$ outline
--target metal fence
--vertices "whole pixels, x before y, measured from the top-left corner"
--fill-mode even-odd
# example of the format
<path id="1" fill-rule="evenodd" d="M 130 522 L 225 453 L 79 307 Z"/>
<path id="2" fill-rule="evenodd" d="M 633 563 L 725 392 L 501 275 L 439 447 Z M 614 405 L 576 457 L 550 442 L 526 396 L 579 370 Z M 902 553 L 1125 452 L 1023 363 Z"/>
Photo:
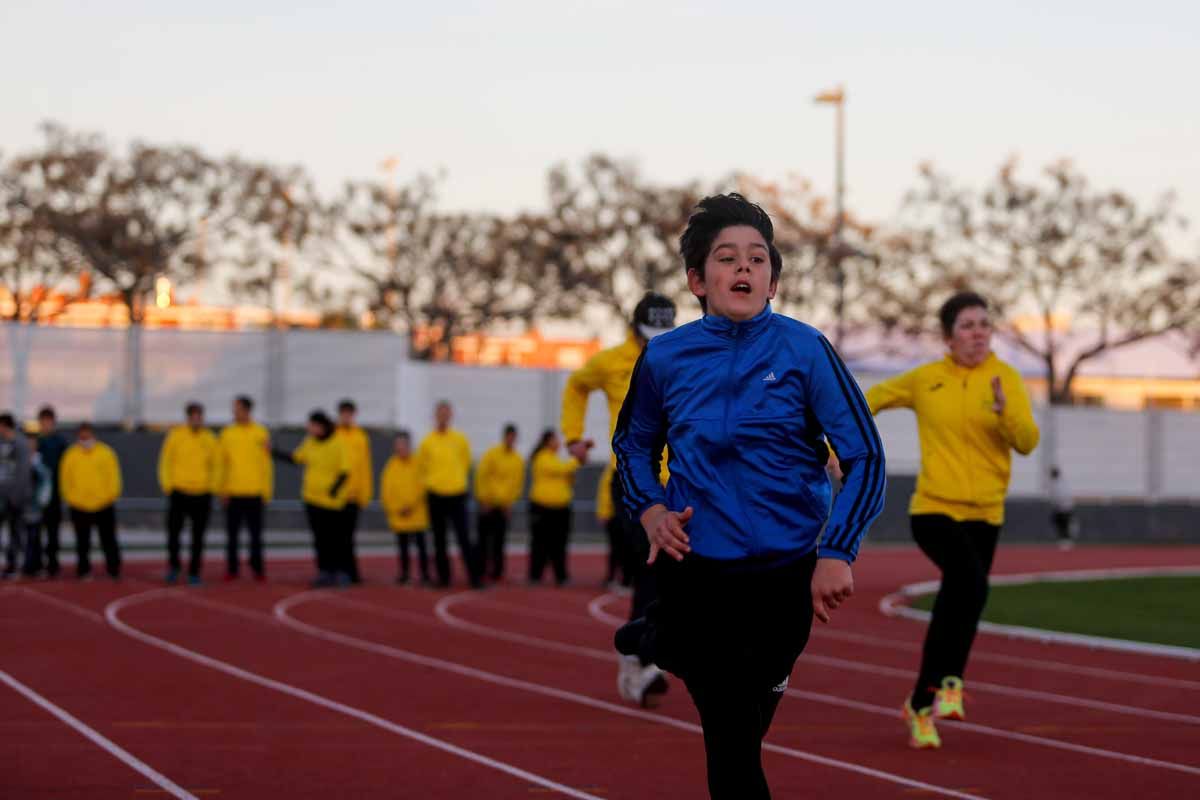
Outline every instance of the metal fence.
<path id="1" fill-rule="evenodd" d="M 206 405 L 210 422 L 218 425 L 231 419 L 231 397 L 245 393 L 257 401 L 259 419 L 271 426 L 300 426 L 312 408 L 331 409 L 344 396 L 356 400 L 363 425 L 383 429 L 406 427 L 419 437 L 431 428 L 433 404 L 443 398 L 455 405 L 456 423 L 470 438 L 477 456 L 498 439 L 502 424 L 513 421 L 521 428 L 526 444 L 544 427 L 557 426 L 566 371 L 436 364 L 408 361 L 405 339 L 392 333 L 282 330 L 225 332 L 150 330 L 140 332 L 144 377 L 138 397 L 129 398 L 125 330 L 36 327 L 7 324 L 0 326 L 0 405 L 29 419 L 43 402 L 55 405 L 62 419 L 115 423 L 127 418 L 131 402 L 148 424 L 168 424 L 181 420 L 183 404 L 194 399 Z M 1200 414 L 1162 410 L 1133 413 L 1091 408 L 1039 407 L 1036 411 L 1044 442 L 1031 458 L 1014 457 L 1012 494 L 1017 497 L 1044 497 L 1049 466 L 1057 463 L 1079 497 L 1160 501 L 1200 501 Z M 891 411 L 877 417 L 893 475 L 916 473 L 920 454 L 914 418 L 908 411 Z M 608 458 L 608 416 L 604 399 L 596 394 L 588 406 L 587 431 L 596 440 L 595 460 Z M 858 374 L 864 388 L 885 376 Z"/>

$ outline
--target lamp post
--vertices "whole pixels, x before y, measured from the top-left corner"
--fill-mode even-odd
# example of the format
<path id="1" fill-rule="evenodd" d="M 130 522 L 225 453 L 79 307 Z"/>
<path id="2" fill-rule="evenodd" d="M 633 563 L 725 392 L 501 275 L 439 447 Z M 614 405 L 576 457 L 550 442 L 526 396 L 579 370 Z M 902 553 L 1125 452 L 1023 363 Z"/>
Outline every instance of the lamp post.
<path id="1" fill-rule="evenodd" d="M 843 251 L 842 240 L 842 232 L 844 221 L 845 150 L 844 135 L 845 124 L 844 113 L 846 94 L 843 86 L 839 84 L 836 88 L 818 94 L 814 99 L 817 104 L 829 104 L 835 106 L 835 188 L 834 199 L 835 209 L 832 234 L 829 245 L 829 255 L 831 268 L 836 286 L 834 346 L 840 348 L 844 334 L 845 272 L 842 266 Z"/>

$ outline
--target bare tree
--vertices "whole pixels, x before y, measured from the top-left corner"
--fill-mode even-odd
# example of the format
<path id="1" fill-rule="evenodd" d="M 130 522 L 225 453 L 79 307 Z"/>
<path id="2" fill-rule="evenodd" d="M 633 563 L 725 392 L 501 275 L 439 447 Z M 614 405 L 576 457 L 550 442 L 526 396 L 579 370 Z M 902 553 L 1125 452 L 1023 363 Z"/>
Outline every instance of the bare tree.
<path id="1" fill-rule="evenodd" d="M 37 229 L 48 231 L 97 277 L 99 284 L 115 290 L 128 310 L 130 322 L 125 377 L 125 420 L 128 425 L 140 424 L 142 373 L 140 335 L 146 301 L 160 275 L 182 283 L 194 278 L 199 264 L 194 244 L 201 220 L 209 220 L 210 230 L 223 224 L 229 211 L 225 201 L 226 175 L 219 165 L 194 148 L 133 143 L 125 155 L 117 155 L 100 136 L 72 132 L 51 123 L 43 127 L 44 142 L 40 149 L 14 158 L 11 198 Z"/>
<path id="2" fill-rule="evenodd" d="M 21 186 L 18 178 L 6 170 L 0 177 L 0 288 L 9 300 L 9 306 L 0 309 L 0 318 L 16 321 L 35 322 L 61 312 L 78 294 L 66 290 L 65 284 L 79 273 L 73 252 L 52 231 L 35 219 L 33 212 L 20 199 Z"/>
<path id="3" fill-rule="evenodd" d="M 1068 160 L 1045 167 L 1039 181 L 1021 178 L 1015 160 L 1004 164 L 993 181 L 979 192 L 961 188 L 929 166 L 921 168 L 921 186 L 907 200 L 906 221 L 910 228 L 908 260 L 910 274 L 937 274 L 941 286 L 973 287 L 994 302 L 1001 318 L 1001 333 L 1045 365 L 1052 403 L 1071 403 L 1073 382 L 1084 364 L 1103 353 L 1195 324 L 1200 315 L 1200 264 L 1173 254 L 1167 236 L 1187 223 L 1174 211 L 1174 198 L 1167 194 L 1146 210 L 1121 191 L 1095 189 Z M 931 318 L 932 306 L 914 302 L 909 310 Z"/>
<path id="4" fill-rule="evenodd" d="M 586 302 L 608 306 L 617 318 L 625 318 L 646 290 L 653 290 L 678 300 L 691 299 L 678 253 L 678 239 L 702 194 L 698 183 L 666 187 L 645 182 L 634 166 L 599 154 L 586 158 L 577 173 L 562 164 L 551 169 L 548 176 L 549 213 L 544 250 L 545 288 L 554 287 L 559 313 L 570 313 Z"/>

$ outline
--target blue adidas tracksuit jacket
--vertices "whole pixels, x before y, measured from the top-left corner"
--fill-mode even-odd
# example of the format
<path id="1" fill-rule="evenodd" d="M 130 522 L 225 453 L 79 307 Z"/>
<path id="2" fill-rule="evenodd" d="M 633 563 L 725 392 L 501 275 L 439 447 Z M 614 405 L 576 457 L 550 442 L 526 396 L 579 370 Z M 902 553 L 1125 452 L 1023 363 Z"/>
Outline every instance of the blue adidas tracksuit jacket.
<path id="1" fill-rule="evenodd" d="M 674 512 L 692 506 L 695 514 L 686 526 L 693 554 L 719 560 L 750 558 L 781 562 L 811 553 L 825 528 L 817 556 L 853 561 L 866 530 L 883 508 L 885 483 L 884 450 L 872 416 L 857 384 L 828 341 L 813 327 L 772 312 L 769 303 L 762 313 L 742 323 L 711 315 L 652 339 L 636 365 L 612 441 L 627 512 L 635 521 L 651 504 L 662 503 Z M 823 436 L 830 441 L 844 471 L 843 487 L 830 513 L 831 485 L 825 469 Z M 664 443 L 669 447 L 670 479 L 665 489 L 659 484 L 659 463 Z"/>

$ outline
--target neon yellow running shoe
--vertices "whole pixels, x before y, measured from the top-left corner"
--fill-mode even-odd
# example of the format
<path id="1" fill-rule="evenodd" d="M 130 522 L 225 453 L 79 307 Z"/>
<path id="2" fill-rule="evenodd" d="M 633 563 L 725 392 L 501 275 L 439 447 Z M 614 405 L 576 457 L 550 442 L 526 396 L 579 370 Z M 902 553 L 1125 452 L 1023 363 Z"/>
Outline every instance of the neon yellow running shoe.
<path id="1" fill-rule="evenodd" d="M 936 691 L 933 707 L 933 715 L 938 719 L 965 720 L 965 712 L 963 704 L 964 684 L 960 677 L 949 676 L 942 680 L 941 688 Z"/>
<path id="2" fill-rule="evenodd" d="M 935 749 L 940 748 L 941 742 L 935 726 L 932 707 L 926 707 L 917 712 L 912 708 L 911 700 L 906 700 L 902 710 L 902 717 L 908 728 L 910 737 L 908 743 L 911 748 L 918 749 Z"/>

